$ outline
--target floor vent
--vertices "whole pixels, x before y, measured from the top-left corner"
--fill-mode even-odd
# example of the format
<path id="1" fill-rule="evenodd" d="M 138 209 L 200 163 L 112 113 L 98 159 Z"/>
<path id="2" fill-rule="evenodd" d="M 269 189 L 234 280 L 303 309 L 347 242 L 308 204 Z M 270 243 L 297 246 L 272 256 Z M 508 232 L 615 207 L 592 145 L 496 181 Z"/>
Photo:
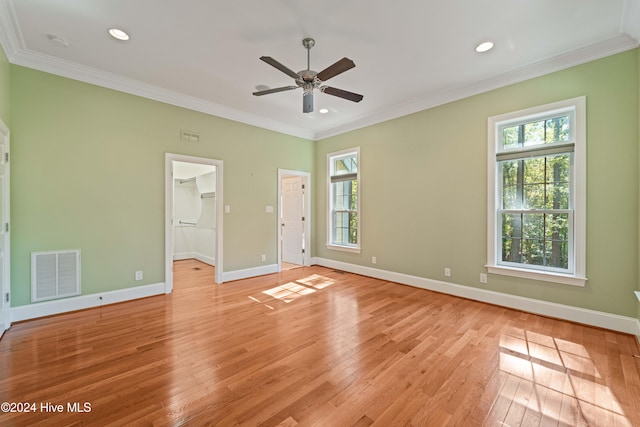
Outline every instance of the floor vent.
<path id="1" fill-rule="evenodd" d="M 61 298 L 77 295 L 81 294 L 80 283 L 80 250 L 62 250 L 64 251 L 34 252 L 31 255 L 31 280 L 32 284 L 31 301 L 36 302 Z"/>

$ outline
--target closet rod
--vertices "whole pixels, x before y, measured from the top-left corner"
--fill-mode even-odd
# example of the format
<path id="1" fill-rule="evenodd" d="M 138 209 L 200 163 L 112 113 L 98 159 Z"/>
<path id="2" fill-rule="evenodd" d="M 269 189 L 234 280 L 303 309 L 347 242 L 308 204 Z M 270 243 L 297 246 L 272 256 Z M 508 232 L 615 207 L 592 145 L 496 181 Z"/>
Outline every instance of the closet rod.
<path id="1" fill-rule="evenodd" d="M 207 198 L 215 198 L 215 192 L 210 192 L 208 193 L 202 193 L 201 196 L 202 199 Z"/>
<path id="2" fill-rule="evenodd" d="M 184 179 L 180 179 L 179 182 L 181 184 L 194 181 L 196 180 L 196 177 L 192 177 L 194 178 Z"/>
<path id="3" fill-rule="evenodd" d="M 188 222 L 180 220 L 179 223 L 179 224 L 184 225 L 192 225 L 194 226 L 198 224 L 194 222 Z"/>

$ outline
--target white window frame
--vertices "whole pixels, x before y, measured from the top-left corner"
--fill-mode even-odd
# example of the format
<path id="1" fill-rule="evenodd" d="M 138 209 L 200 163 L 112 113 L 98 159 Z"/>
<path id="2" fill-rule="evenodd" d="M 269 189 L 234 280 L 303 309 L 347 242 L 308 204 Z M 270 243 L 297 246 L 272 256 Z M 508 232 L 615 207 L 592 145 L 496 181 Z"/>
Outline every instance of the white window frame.
<path id="1" fill-rule="evenodd" d="M 584 286 L 587 280 L 585 276 L 586 265 L 586 98 L 583 96 L 488 118 L 488 188 L 487 269 L 488 273 L 577 286 Z M 569 243 L 570 273 L 561 273 L 551 268 L 547 269 L 536 267 L 501 265 L 500 260 L 500 219 L 498 214 L 500 197 L 500 180 L 497 156 L 501 139 L 500 130 L 507 125 L 516 125 L 568 112 L 575 118 L 572 126 L 570 143 L 574 144 L 573 161 L 572 197 L 573 205 L 573 239 Z"/>
<path id="2" fill-rule="evenodd" d="M 327 199 L 327 224 L 326 247 L 329 249 L 356 253 L 360 253 L 362 240 L 361 231 L 361 189 L 362 191 L 360 170 L 361 168 L 360 146 L 355 148 L 347 149 L 327 154 L 327 173 L 326 177 Z M 358 160 L 358 165 L 356 174 L 356 178 L 358 187 L 357 208 L 358 221 L 357 224 L 357 245 L 336 244 L 332 242 L 333 220 L 333 188 L 331 180 L 333 170 L 333 159 L 342 157 L 346 157 L 355 154 Z"/>

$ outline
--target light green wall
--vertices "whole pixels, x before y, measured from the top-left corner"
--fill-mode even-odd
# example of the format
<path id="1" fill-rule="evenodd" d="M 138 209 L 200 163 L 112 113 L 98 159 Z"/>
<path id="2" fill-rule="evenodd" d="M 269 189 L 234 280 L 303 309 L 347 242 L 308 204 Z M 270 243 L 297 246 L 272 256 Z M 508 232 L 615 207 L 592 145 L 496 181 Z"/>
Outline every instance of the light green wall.
<path id="1" fill-rule="evenodd" d="M 164 165 L 166 152 L 224 160 L 224 205 L 231 205 L 231 213 L 224 216 L 224 270 L 229 271 L 277 263 L 277 214 L 265 214 L 265 205 L 277 206 L 277 169 L 282 168 L 313 172 L 313 142 L 99 87 L 12 65 L 11 70 L 12 101 L 11 105 L 13 157 L 11 184 L 12 202 L 12 306 L 28 304 L 30 300 L 30 252 L 80 248 L 82 252 L 82 279 L 83 295 L 164 281 Z M 199 144 L 179 141 L 180 129 L 200 132 L 201 138 Z M 144 282 L 135 282 L 133 273 L 138 270 L 144 270 Z M 265 264 L 260 259 L 261 253 L 268 255 Z"/>
<path id="2" fill-rule="evenodd" d="M 377 256 L 376 268 L 511 294 L 634 317 L 639 313 L 633 294 L 638 282 L 638 114 L 638 50 L 633 50 L 610 57 L 320 141 L 316 146 L 316 256 L 371 267 L 371 256 Z M 587 275 L 589 280 L 585 288 L 491 275 L 487 285 L 480 285 L 479 279 L 487 260 L 487 117 L 574 97 L 587 96 L 587 175 Z M 358 254 L 328 250 L 323 244 L 326 236 L 326 153 L 357 146 L 361 146 L 361 204 L 362 252 Z M 449 279 L 442 274 L 445 267 L 451 268 L 452 274 Z"/>
<path id="3" fill-rule="evenodd" d="M 8 126 L 10 126 L 10 65 L 4 51 L 0 45 L 0 119 Z"/>
<path id="4" fill-rule="evenodd" d="M 486 117 L 582 95 L 587 95 L 588 136 L 587 287 L 581 288 L 490 275 L 486 289 L 640 318 L 640 305 L 630 296 L 639 287 L 639 153 L 640 81 L 638 50 L 634 50 L 314 143 L 309 141 L 8 64 L 4 55 L 0 55 L 0 115 L 12 128 L 12 307 L 29 303 L 31 251 L 82 248 L 83 293 L 87 294 L 164 281 L 164 152 L 169 152 L 224 160 L 225 201 L 233 211 L 224 217 L 225 271 L 261 266 L 260 254 L 267 253 L 267 264 L 276 263 L 277 217 L 264 213 L 265 205 L 277 205 L 277 168 L 312 171 L 314 194 L 314 256 L 369 266 L 372 255 L 377 257 L 377 268 L 476 287 L 486 261 Z M 362 254 L 328 251 L 324 245 L 326 230 L 326 153 L 355 146 L 361 146 L 362 182 Z M 179 129 L 195 130 L 203 136 L 199 144 L 180 142 Z M 132 280 L 136 269 L 146 272 L 143 283 Z M 452 269 L 451 279 L 443 276 L 444 266 Z"/>

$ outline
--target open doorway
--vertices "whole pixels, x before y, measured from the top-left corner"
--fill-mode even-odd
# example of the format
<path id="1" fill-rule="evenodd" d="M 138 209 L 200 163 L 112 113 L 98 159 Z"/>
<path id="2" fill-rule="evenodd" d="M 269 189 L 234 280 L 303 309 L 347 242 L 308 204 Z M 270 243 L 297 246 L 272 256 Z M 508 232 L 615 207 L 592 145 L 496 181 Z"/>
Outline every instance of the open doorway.
<path id="1" fill-rule="evenodd" d="M 306 172 L 278 169 L 278 210 L 279 214 L 278 265 L 280 271 L 297 267 L 310 265 L 310 247 L 311 243 L 310 224 L 310 174 Z"/>
<path id="2" fill-rule="evenodd" d="M 173 274 L 174 262 L 188 260 L 193 260 L 215 269 L 214 279 L 215 283 L 222 283 L 222 188 L 222 161 L 218 160 L 166 153 L 165 158 L 165 292 L 170 293 L 173 289 Z"/>

